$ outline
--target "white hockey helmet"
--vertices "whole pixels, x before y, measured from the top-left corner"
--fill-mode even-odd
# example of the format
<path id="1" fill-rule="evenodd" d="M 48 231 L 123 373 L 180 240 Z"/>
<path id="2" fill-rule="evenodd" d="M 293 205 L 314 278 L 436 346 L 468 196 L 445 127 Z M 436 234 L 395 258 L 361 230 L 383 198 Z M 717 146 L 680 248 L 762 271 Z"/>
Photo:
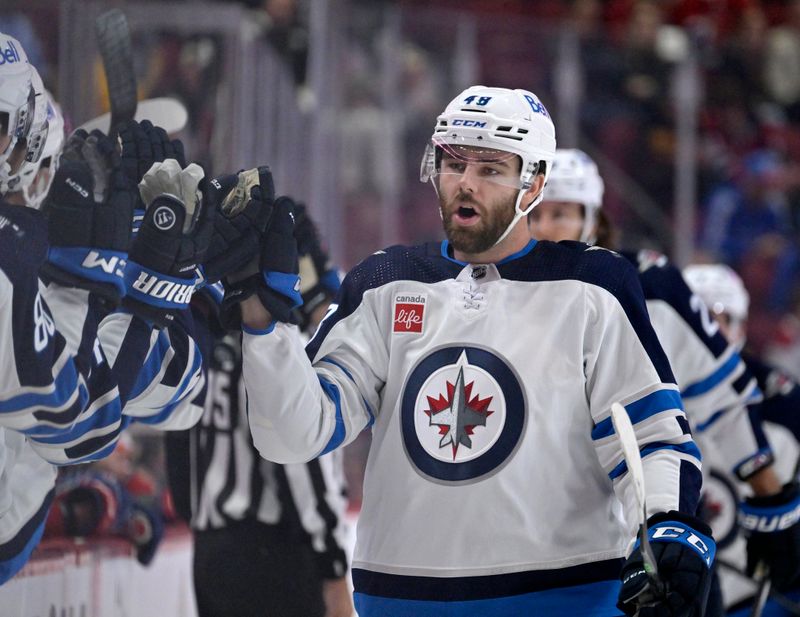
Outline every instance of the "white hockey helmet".
<path id="1" fill-rule="evenodd" d="M 36 163 L 24 163 L 20 173 L 20 184 L 27 206 L 39 209 L 48 192 L 59 164 L 60 156 L 65 140 L 65 122 L 59 106 L 53 99 L 50 93 L 45 90 L 45 101 L 47 112 L 47 132 L 40 158 Z M 44 175 L 38 173 L 43 166 L 49 168 L 49 173 Z"/>
<path id="2" fill-rule="evenodd" d="M 12 173 L 16 173 L 26 157 L 27 140 L 33 120 L 35 95 L 32 83 L 32 68 L 20 43 L 13 37 L 0 32 L 0 184 L 4 183 Z M 0 194 L 5 193 L 0 185 Z"/>
<path id="3" fill-rule="evenodd" d="M 579 203 L 583 205 L 585 211 L 584 222 L 581 234 L 580 241 L 590 244 L 596 242 L 595 231 L 598 211 L 602 205 L 604 190 L 604 184 L 595 162 L 584 152 L 578 149 L 558 149 L 556 153 L 544 192 L 543 201 L 549 201 Z"/>
<path id="4" fill-rule="evenodd" d="M 743 340 L 745 335 L 743 322 L 747 320 L 749 308 L 749 295 L 741 279 L 735 271 L 728 266 L 723 264 L 688 265 L 683 271 L 684 278 L 694 293 L 698 295 L 712 312 L 716 315 L 727 315 L 730 320 L 730 338 L 735 341 Z"/>
<path id="5" fill-rule="evenodd" d="M 440 172 L 441 153 L 445 151 L 453 157 L 469 162 L 476 149 L 483 154 L 490 153 L 497 161 L 517 155 L 521 160 L 520 176 L 514 187 L 519 190 L 515 205 L 516 216 L 496 242 L 501 242 L 521 218 L 527 215 L 542 199 L 542 193 L 522 210 L 522 197 L 531 186 L 536 175 L 542 172 L 546 181 L 556 150 L 555 128 L 548 112 L 536 95 L 527 90 L 473 86 L 464 91 L 451 101 L 437 120 L 433 135 L 422 158 L 420 176 L 422 183 L 431 180 Z"/>
<path id="6" fill-rule="evenodd" d="M 45 150 L 59 151 L 63 142 L 63 117 L 59 114 L 57 118 L 51 97 L 45 88 L 42 80 L 37 70 L 32 65 L 30 69 L 34 96 L 32 122 L 25 141 L 26 147 L 24 160 L 17 170 L 10 173 L 7 178 L 0 178 L 0 193 L 16 192 L 23 190 L 31 185 L 45 156 Z M 61 136 L 54 133 L 53 140 L 49 136 L 52 123 L 60 123 Z"/>

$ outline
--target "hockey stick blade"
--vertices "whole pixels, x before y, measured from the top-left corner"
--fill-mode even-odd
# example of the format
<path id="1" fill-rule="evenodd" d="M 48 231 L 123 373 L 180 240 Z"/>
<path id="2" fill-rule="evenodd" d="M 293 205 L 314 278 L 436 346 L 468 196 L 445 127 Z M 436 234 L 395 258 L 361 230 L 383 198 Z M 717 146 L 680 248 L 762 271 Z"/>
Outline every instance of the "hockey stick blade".
<path id="1" fill-rule="evenodd" d="M 638 534 L 642 554 L 644 569 L 648 576 L 650 583 L 649 587 L 644 588 L 640 594 L 640 605 L 645 606 L 651 602 L 663 596 L 663 584 L 659 578 L 656 562 L 648 537 L 644 474 L 640 451 L 633 427 L 627 412 L 620 403 L 613 403 L 611 407 L 611 418 L 628 470 L 629 476 L 634 488 L 634 493 L 636 500 L 637 521 L 639 529 Z"/>
<path id="2" fill-rule="evenodd" d="M 130 32 L 126 16 L 118 9 L 113 9 L 97 17 L 95 25 L 95 32 L 102 59 L 107 82 L 111 114 L 111 120 L 109 134 L 117 134 L 121 126 L 135 116 L 138 98 Z"/>

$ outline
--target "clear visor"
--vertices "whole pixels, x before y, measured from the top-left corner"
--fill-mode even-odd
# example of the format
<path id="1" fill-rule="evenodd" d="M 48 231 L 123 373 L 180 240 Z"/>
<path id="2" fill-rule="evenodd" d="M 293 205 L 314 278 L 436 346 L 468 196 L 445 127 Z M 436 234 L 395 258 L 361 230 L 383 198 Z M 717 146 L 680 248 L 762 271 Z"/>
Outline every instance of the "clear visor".
<path id="1" fill-rule="evenodd" d="M 520 174 L 521 160 L 517 154 L 506 151 L 475 145 L 475 139 L 463 138 L 460 143 L 452 143 L 452 138 L 448 138 L 449 143 L 445 143 L 441 138 L 434 137 L 428 145 L 423 156 L 420 178 L 424 182 L 432 179 L 437 187 L 444 178 L 456 180 L 467 174 L 476 180 L 489 182 L 518 190 L 525 186 Z"/>

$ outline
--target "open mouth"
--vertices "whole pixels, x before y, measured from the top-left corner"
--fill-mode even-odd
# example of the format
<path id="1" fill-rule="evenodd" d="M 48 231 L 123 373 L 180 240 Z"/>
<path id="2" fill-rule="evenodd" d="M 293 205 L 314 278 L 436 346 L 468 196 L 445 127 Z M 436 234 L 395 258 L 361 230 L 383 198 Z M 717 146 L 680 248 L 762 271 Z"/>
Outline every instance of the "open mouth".
<path id="1" fill-rule="evenodd" d="M 454 212 L 454 217 L 459 223 L 464 224 L 470 224 L 478 221 L 480 217 L 478 213 L 474 208 L 467 206 L 461 206 Z"/>

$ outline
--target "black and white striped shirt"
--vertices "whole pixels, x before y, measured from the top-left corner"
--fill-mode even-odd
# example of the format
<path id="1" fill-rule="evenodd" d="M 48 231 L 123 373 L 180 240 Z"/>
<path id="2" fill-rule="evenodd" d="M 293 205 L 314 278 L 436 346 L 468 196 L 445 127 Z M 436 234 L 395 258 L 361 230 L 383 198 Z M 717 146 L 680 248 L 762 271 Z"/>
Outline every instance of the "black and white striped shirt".
<path id="1" fill-rule="evenodd" d="M 341 454 L 327 455 L 303 464 L 281 465 L 263 459 L 253 445 L 247 419 L 247 397 L 241 375 L 241 347 L 238 334 L 222 334 L 202 331 L 204 317 L 196 315 L 197 330 L 195 336 L 207 359 L 208 373 L 203 417 L 195 427 L 170 441 L 170 464 L 172 477 L 188 473 L 183 479 L 185 494 L 173 488 L 178 509 L 189 510 L 192 528 L 198 532 L 221 529 L 239 522 L 257 522 L 308 538 L 319 559 L 325 578 L 338 578 L 346 573 L 346 561 L 343 543 L 346 531 L 343 518 L 346 507 L 345 485 Z"/>

